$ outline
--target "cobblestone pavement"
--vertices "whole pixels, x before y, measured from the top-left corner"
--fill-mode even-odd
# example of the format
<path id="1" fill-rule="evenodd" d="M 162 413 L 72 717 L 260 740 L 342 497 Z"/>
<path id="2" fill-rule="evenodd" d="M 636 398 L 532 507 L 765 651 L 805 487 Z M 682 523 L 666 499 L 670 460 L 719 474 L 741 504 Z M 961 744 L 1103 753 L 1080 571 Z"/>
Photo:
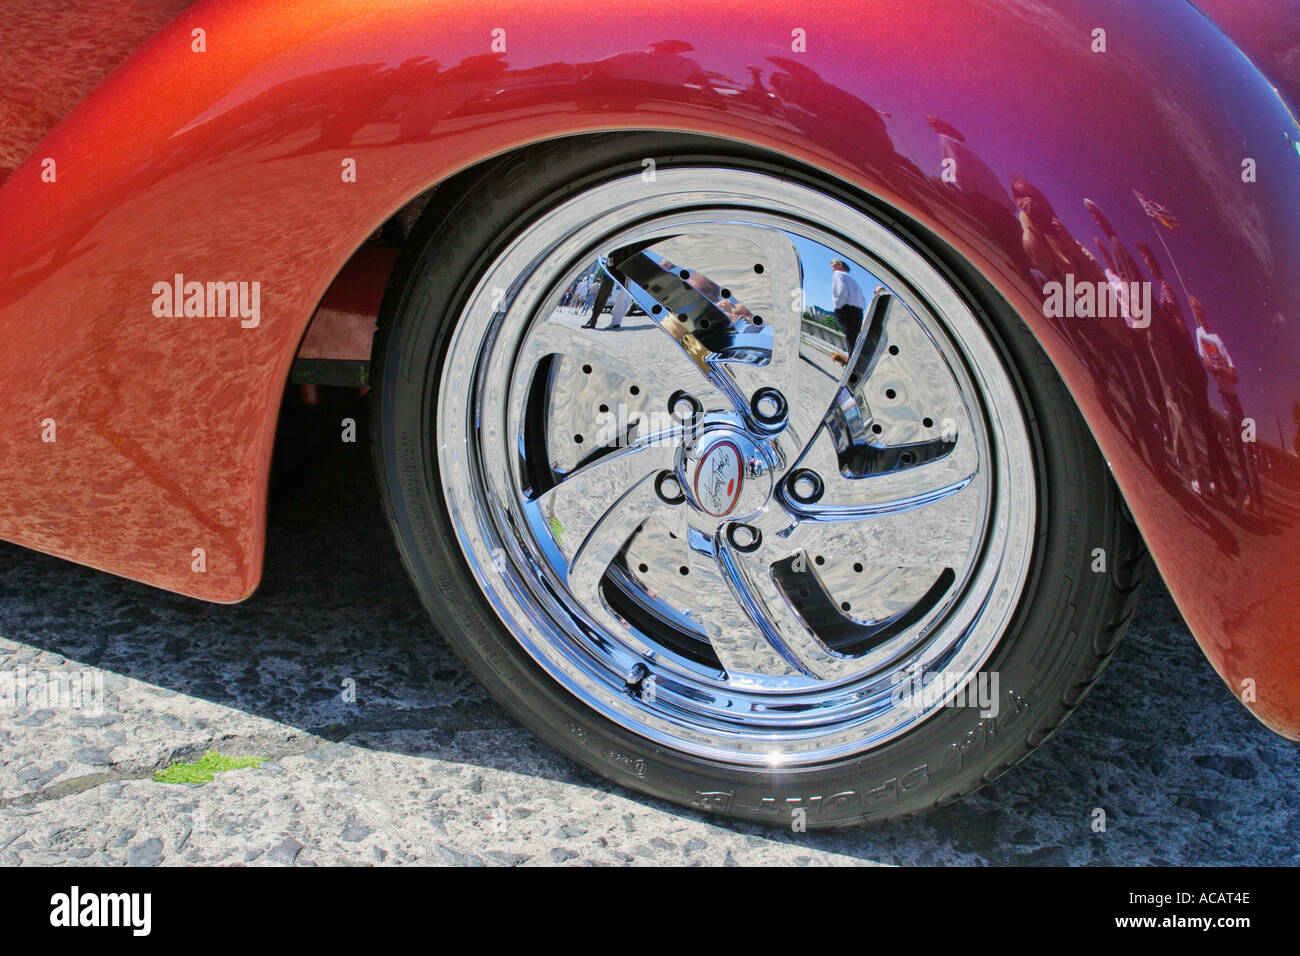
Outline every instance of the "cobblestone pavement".
<path id="1" fill-rule="evenodd" d="M 0 863 L 506 864 L 1004 864 L 1296 864 L 1300 858 L 1300 749 L 1263 729 L 1230 695 L 1205 661 L 1158 580 L 1153 581 L 1117 657 L 1071 720 L 1030 758 L 971 798 L 913 821 L 883 829 L 806 834 L 728 823 L 615 788 L 551 751 L 503 714 L 439 639 L 404 577 L 379 510 L 366 446 L 337 444 L 339 407 L 300 413 L 278 452 L 267 575 L 257 595 L 240 607 L 206 605 L 7 545 L 0 545 L 0 669 L 89 669 L 103 676 L 105 707 L 97 717 L 63 709 L 0 708 Z M 207 784 L 154 783 L 154 770 L 208 751 L 267 758 L 259 767 L 221 773 Z M 1106 833 L 1090 829 L 1095 807 L 1107 812 Z M 340 699 L 346 679 L 356 681 L 356 703 Z"/>

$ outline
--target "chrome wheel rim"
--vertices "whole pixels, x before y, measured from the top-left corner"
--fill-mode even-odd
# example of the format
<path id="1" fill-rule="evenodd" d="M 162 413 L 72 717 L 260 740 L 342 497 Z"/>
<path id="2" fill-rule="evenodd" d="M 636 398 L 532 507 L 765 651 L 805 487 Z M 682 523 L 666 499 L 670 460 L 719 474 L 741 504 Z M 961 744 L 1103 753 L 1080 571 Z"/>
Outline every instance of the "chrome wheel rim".
<path id="1" fill-rule="evenodd" d="M 444 362 L 434 414 L 441 488 L 460 547 L 483 593 L 514 638 L 551 677 L 601 715 L 655 743 L 700 757 L 753 766 L 797 766 L 864 753 L 969 696 L 962 692 L 992 654 L 1014 613 L 1030 566 L 1036 507 L 1030 444 L 1017 395 L 992 343 L 963 299 L 924 257 L 873 217 L 811 188 L 751 171 L 683 167 L 607 181 L 553 207 L 504 244 L 464 301 Z M 865 295 L 861 334 L 851 344 L 818 310 L 828 298 L 830 258 L 843 260 Z"/>

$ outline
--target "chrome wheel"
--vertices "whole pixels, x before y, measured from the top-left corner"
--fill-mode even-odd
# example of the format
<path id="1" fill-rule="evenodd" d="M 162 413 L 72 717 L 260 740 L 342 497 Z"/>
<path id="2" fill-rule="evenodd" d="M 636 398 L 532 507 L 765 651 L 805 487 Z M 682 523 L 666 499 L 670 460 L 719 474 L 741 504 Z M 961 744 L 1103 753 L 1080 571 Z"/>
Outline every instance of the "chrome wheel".
<path id="1" fill-rule="evenodd" d="M 796 766 L 862 753 L 925 721 L 962 689 L 994 651 L 1015 610 L 1030 566 L 1036 506 L 1029 440 L 1017 396 L 995 349 L 967 304 L 928 261 L 878 221 L 813 189 L 759 173 L 720 168 L 678 168 L 605 182 L 562 203 L 525 226 L 488 265 L 464 305 L 448 348 L 434 411 L 440 484 L 460 548 L 489 603 L 529 656 L 568 691 L 609 720 L 658 744 L 699 757 L 750 766 Z M 866 296 L 860 333 L 850 341 L 827 317 L 831 259 L 843 260 Z"/>

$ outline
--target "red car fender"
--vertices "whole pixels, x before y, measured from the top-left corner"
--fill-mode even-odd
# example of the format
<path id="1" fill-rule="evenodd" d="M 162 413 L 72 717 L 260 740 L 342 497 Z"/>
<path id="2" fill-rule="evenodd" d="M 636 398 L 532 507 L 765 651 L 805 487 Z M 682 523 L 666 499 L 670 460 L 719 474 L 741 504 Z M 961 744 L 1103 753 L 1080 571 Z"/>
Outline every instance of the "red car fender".
<path id="1" fill-rule="evenodd" d="M 762 145 L 870 192 L 930 228 L 984 273 L 1035 333 L 1087 418 L 1184 616 L 1219 673 L 1266 724 L 1300 739 L 1300 471 L 1297 466 L 1297 211 L 1300 207 L 1300 132 L 1277 93 L 1210 21 L 1181 0 L 1118 4 L 973 0 L 904 4 L 847 0 L 767 7 L 737 0 L 694 0 L 690 5 L 630 0 L 595 18 L 588 4 L 303 0 L 212 1 L 190 7 L 82 100 L 0 187 L 0 375 L 9 396 L 0 411 L 0 537 L 197 598 L 237 602 L 255 589 L 263 558 L 267 482 L 279 397 L 300 338 L 324 289 L 364 238 L 412 197 L 458 170 L 521 145 L 568 134 L 633 128 L 695 131 Z M 1147 322 L 1054 314 L 1044 283 L 1068 280 L 1109 287 L 1151 284 Z M 243 294 L 244 315 L 168 314 L 176 278 Z M 1194 316 L 1225 344 L 1240 381 L 1221 386 L 1196 358 Z M 1101 566 L 1096 542 L 1078 541 L 1071 557 L 1080 574 Z"/>

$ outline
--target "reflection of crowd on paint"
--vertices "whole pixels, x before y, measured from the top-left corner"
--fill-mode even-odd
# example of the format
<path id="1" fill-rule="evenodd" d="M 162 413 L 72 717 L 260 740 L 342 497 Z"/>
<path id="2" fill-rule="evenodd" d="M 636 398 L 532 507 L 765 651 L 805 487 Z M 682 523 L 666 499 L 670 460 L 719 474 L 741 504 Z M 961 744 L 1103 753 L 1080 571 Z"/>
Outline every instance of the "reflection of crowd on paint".
<path id="1" fill-rule="evenodd" d="M 962 133 L 944 120 L 929 115 L 926 120 L 937 135 L 943 163 L 938 183 L 960 195 L 958 205 L 979 229 L 992 233 L 1014 258 L 1017 270 L 1030 275 L 1040 290 L 1052 284 L 1109 289 L 1121 304 L 1119 323 L 1058 322 L 1059 329 L 1099 383 L 1099 396 L 1114 422 L 1127 423 L 1136 447 L 1143 449 L 1150 465 L 1162 480 L 1224 505 L 1258 512 L 1260 491 L 1256 442 L 1243 440 L 1247 417 L 1237 394 L 1238 372 L 1223 338 L 1213 330 L 1201 301 L 1187 289 L 1165 236 L 1183 228 L 1173 211 L 1136 191 L 1133 198 L 1149 221 L 1191 313 L 1194 331 L 1189 326 L 1177 292 L 1152 248 L 1142 240 L 1134 241 L 1142 266 L 1099 205 L 1089 198 L 1081 202 L 1100 231 L 1091 249 L 1067 230 L 1046 196 L 1023 176 L 1011 176 L 1008 193 L 997 174 L 968 146 Z M 1215 414 L 1210 401 L 1212 383 L 1226 415 Z M 1133 290 L 1145 289 L 1144 308 L 1138 308 Z M 1285 458 L 1285 441 L 1279 436 L 1278 456 Z M 1297 434 L 1300 438 L 1300 407 L 1297 403 Z"/>
<path id="2" fill-rule="evenodd" d="M 1145 321 L 1139 325 L 1131 321 L 1091 326 L 1065 320 L 1058 325 L 1096 380 L 1106 382 L 1098 395 L 1115 421 L 1128 423 L 1136 446 L 1145 450 L 1153 470 L 1172 481 L 1184 476 L 1191 491 L 1211 499 L 1257 510 L 1259 491 L 1255 465 L 1241 437 L 1245 416 L 1236 394 L 1236 372 L 1220 337 L 1211 332 L 1201 302 L 1182 286 L 1198 330 L 1193 339 L 1176 292 L 1151 247 L 1141 240 L 1134 242 L 1150 279 L 1098 204 L 1088 198 L 1082 202 L 1103 235 L 1094 238 L 1095 254 L 1067 230 L 1044 195 L 1024 179 L 1016 176 L 1011 185 L 1024 249 L 1031 273 L 1040 287 L 1051 282 L 1092 283 L 1125 289 L 1148 282 L 1158 290 Z M 1161 231 L 1182 228 L 1172 212 L 1137 192 L 1135 199 L 1149 218 L 1171 264 L 1175 262 Z M 1209 383 L 1213 379 L 1227 415 L 1227 428 L 1210 406 Z M 1167 474 L 1168 456 L 1157 450 L 1168 450 L 1180 475 Z"/>

